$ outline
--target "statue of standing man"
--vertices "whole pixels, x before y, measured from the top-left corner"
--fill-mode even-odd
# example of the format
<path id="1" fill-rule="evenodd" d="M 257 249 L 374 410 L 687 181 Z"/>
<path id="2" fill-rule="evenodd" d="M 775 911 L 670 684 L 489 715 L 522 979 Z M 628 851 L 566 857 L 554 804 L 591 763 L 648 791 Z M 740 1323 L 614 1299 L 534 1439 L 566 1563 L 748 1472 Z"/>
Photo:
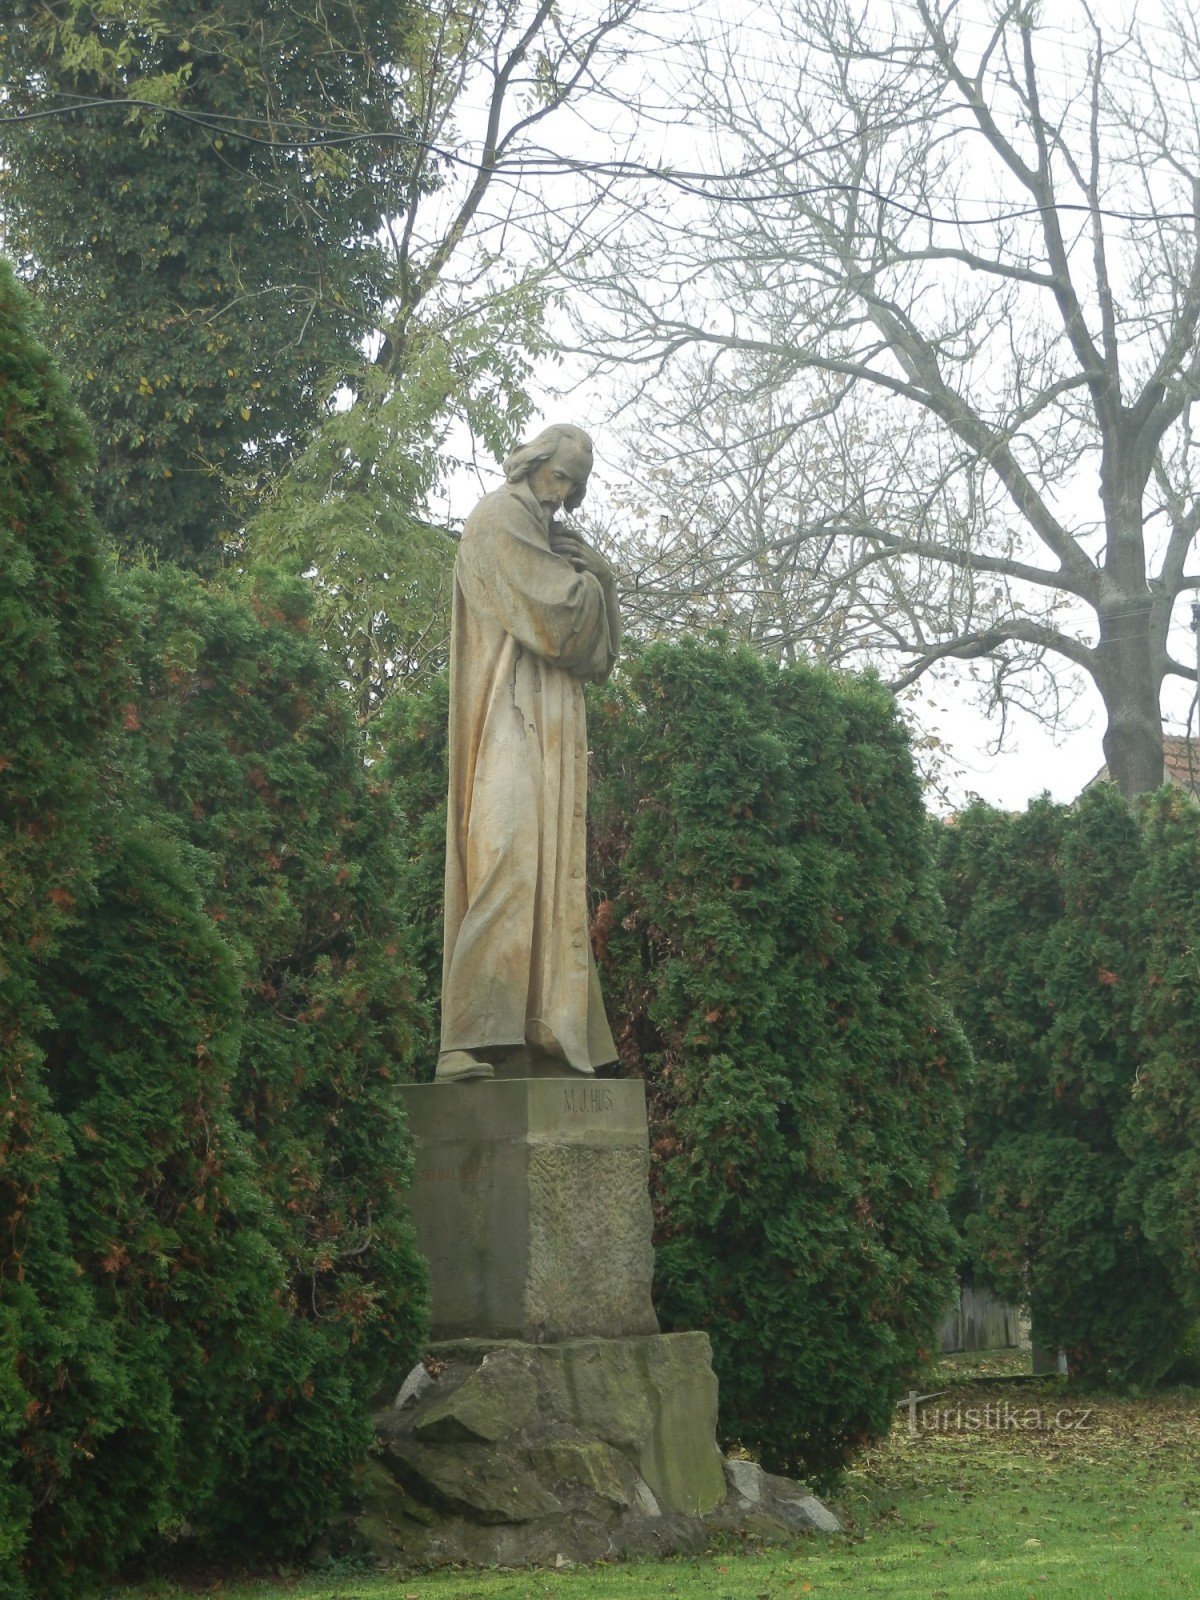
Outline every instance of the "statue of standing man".
<path id="1" fill-rule="evenodd" d="M 617 1058 L 590 949 L 585 882 L 587 746 L 583 683 L 608 678 L 620 643 L 615 573 L 599 553 L 553 518 L 581 504 L 593 460 L 591 440 L 580 428 L 555 424 L 515 451 L 504 464 L 506 484 L 484 498 L 467 519 L 455 565 L 450 674 L 449 763 L 441 1045 L 437 1080 L 587 1074 Z"/>

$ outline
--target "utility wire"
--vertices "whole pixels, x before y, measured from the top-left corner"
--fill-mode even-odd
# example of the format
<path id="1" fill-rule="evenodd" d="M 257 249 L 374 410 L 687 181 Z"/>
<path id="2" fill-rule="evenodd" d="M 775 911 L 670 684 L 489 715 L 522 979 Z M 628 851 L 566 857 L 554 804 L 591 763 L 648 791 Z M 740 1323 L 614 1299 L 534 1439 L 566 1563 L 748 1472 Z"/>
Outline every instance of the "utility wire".
<path id="1" fill-rule="evenodd" d="M 434 145 L 428 145 L 397 129 L 324 134 L 314 138 L 264 138 L 234 125 L 239 122 L 270 128 L 290 126 L 258 118 L 228 118 L 135 98 L 99 97 L 69 105 L 0 115 L 0 127 L 71 116 L 92 110 L 117 108 L 146 110 L 200 127 L 211 134 L 279 151 L 319 150 L 361 143 L 401 143 L 427 150 L 444 161 L 476 172 L 485 170 L 539 176 L 573 173 L 609 177 L 629 177 L 660 182 L 700 198 L 749 205 L 838 194 L 867 198 L 929 224 L 963 228 L 986 227 L 1052 212 L 1085 214 L 1130 223 L 1200 222 L 1200 211 L 1137 211 L 1060 200 L 1048 206 L 1033 205 L 993 212 L 974 218 L 940 215 L 865 184 L 824 184 L 772 189 L 756 194 L 713 193 L 709 185 L 727 186 L 764 176 L 777 169 L 775 162 L 724 174 L 656 166 L 629 160 L 594 161 L 558 156 L 505 158 L 489 163 Z"/>

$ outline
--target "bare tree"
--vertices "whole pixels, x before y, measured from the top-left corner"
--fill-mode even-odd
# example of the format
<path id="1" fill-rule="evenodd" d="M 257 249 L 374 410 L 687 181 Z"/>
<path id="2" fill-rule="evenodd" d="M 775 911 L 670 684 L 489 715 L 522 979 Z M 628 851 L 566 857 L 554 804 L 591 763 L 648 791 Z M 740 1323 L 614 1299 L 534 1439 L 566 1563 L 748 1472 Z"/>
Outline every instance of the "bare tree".
<path id="1" fill-rule="evenodd" d="M 1200 580 L 1187 566 L 1200 521 L 1191 446 L 1193 405 L 1200 394 L 1200 30 L 1190 11 L 1113 37 L 1081 2 L 1068 13 L 1036 4 L 915 0 L 890 12 L 835 0 L 792 0 L 767 47 L 746 33 L 698 52 L 698 103 L 718 139 L 728 177 L 695 181 L 676 171 L 672 206 L 635 206 L 602 275 L 592 257 L 586 273 L 607 314 L 591 351 L 672 382 L 647 386 L 667 423 L 696 420 L 677 363 L 699 352 L 710 375 L 703 409 L 711 419 L 715 384 L 730 415 L 741 395 L 777 392 L 775 436 L 837 444 L 846 456 L 806 506 L 794 494 L 765 544 L 829 578 L 872 647 L 893 653 L 901 686 L 943 661 L 988 661 L 998 702 L 1031 689 L 1038 668 L 1052 692 L 1072 673 L 1091 677 L 1108 713 L 1103 745 L 1110 771 L 1126 794 L 1156 788 L 1163 776 L 1160 698 L 1167 677 L 1196 675 L 1169 653 L 1175 603 Z M 879 598 L 907 572 L 918 587 L 881 613 Z M 744 437 L 759 438 L 760 413 L 746 406 Z"/>
<path id="2" fill-rule="evenodd" d="M 931 454 L 927 428 L 885 429 L 840 391 L 817 393 L 814 385 L 780 384 L 751 357 L 724 371 L 711 360 L 684 361 L 669 392 L 655 396 L 656 429 L 639 428 L 631 444 L 629 485 L 612 496 L 612 511 L 595 519 L 620 557 L 630 629 L 650 636 L 716 625 L 783 662 L 802 654 L 832 666 L 896 661 L 914 637 L 924 639 L 941 625 L 965 629 L 993 606 L 997 594 L 962 569 L 934 560 L 877 534 L 889 501 L 920 498 L 943 529 L 961 531 L 977 513 L 954 502 L 954 479 Z"/>
<path id="3" fill-rule="evenodd" d="M 462 461 L 461 449 L 502 458 L 532 413 L 528 381 L 536 358 L 548 349 L 543 323 L 561 259 L 604 197 L 605 181 L 571 189 L 573 134 L 562 153 L 549 143 L 559 122 L 604 116 L 609 77 L 648 0 L 602 0 L 598 5 L 547 0 L 455 0 L 414 10 L 406 60 L 376 64 L 399 83 L 406 121 L 383 132 L 404 144 L 408 160 L 391 168 L 376 200 L 387 265 L 378 322 L 362 364 L 310 446 L 274 485 L 269 502 L 250 524 L 245 545 L 250 557 L 297 564 L 317 584 L 317 625 L 343 668 L 364 722 L 374 714 L 392 685 L 441 668 L 446 658 L 454 535 L 435 515 L 437 493 Z"/>

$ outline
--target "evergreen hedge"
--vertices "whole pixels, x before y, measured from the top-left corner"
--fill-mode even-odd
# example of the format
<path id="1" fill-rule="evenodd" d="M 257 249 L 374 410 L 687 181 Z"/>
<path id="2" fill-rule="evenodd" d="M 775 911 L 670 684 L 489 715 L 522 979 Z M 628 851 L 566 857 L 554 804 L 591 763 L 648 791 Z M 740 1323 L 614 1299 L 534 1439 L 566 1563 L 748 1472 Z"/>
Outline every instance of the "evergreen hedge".
<path id="1" fill-rule="evenodd" d="M 1107 784 L 1088 791 L 1073 808 L 1036 800 L 1022 816 L 975 806 L 942 832 L 943 891 L 956 938 L 956 1002 L 978 1064 L 967 1106 L 963 1204 L 968 1242 L 981 1275 L 1004 1297 L 1030 1306 L 1039 1343 L 1065 1349 L 1072 1375 L 1152 1383 L 1170 1367 L 1186 1335 L 1188 1301 L 1195 1308 L 1193 1230 L 1200 1218 L 1188 1181 L 1200 1113 L 1195 1046 L 1187 1036 L 1190 995 L 1182 977 L 1200 931 L 1200 807 L 1171 792 L 1133 808 Z"/>
<path id="2" fill-rule="evenodd" d="M 945 1202 L 959 1146 L 958 1082 L 967 1067 L 964 1044 L 930 974 L 942 957 L 943 928 L 919 788 L 891 698 L 873 680 L 844 681 L 808 667 L 776 671 L 748 652 L 704 642 L 652 646 L 589 702 L 596 785 L 590 803 L 593 936 L 623 1072 L 647 1082 L 656 1234 L 655 1301 L 664 1329 L 703 1328 L 712 1338 L 725 1439 L 753 1449 L 768 1466 L 829 1478 L 864 1440 L 882 1433 L 948 1299 L 956 1250 Z M 441 882 L 427 864 L 444 824 L 444 690 L 390 713 L 386 765 L 412 829 L 425 829 L 409 868 L 427 927 L 439 927 Z M 435 994 L 440 942 L 425 948 L 427 986 Z"/>
<path id="3" fill-rule="evenodd" d="M 664 1328 L 704 1328 L 712 1338 L 725 1435 L 753 1449 L 766 1466 L 828 1480 L 865 1440 L 888 1430 L 897 1400 L 948 1301 L 956 1241 L 945 1209 L 959 1144 L 958 1086 L 967 1052 L 931 975 L 943 956 L 943 928 L 918 781 L 892 699 L 873 679 L 845 680 L 812 668 L 773 669 L 750 652 L 693 642 L 647 649 L 591 719 L 599 784 L 593 803 L 598 936 L 610 1004 L 619 1021 L 623 1071 L 644 1077 L 650 1097 L 657 1224 L 656 1301 Z"/>
<path id="4" fill-rule="evenodd" d="M 7 1594 L 23 1593 L 21 1566 L 34 1514 L 67 1485 L 102 1437 L 117 1425 L 123 1402 L 112 1333 L 98 1318 L 93 1286 L 77 1272 L 60 1180 L 71 1138 L 47 1088 L 41 1042 L 48 1020 L 44 971 L 94 874 L 91 815 L 99 795 L 96 755 L 112 715 L 110 687 L 121 640 L 99 545 L 79 481 L 91 455 L 85 427 L 38 338 L 30 300 L 0 260 L 0 1127 L 0 1585 Z"/>
<path id="5" fill-rule="evenodd" d="M 4 1128 L 0 1160 L 0 1585 L 6 1595 L 79 1595 L 128 1557 L 187 1529 L 225 1556 L 260 1546 L 278 1554 L 308 1542 L 344 1500 L 371 1439 L 366 1407 L 378 1385 L 411 1365 L 424 1329 L 424 1272 L 401 1198 L 411 1153 L 388 1080 L 413 1046 L 392 811 L 367 778 L 350 712 L 308 627 L 299 587 L 266 579 L 215 593 L 169 570 L 116 579 L 101 554 L 82 486 L 89 451 L 83 426 L 35 337 L 28 299 L 0 265 L 0 1063 Z"/>
<path id="6" fill-rule="evenodd" d="M 1144 806 L 1145 860 L 1138 888 L 1134 934 L 1144 954 L 1145 971 L 1135 1015 L 1141 1049 L 1131 1089 L 1134 1110 L 1125 1139 L 1132 1166 L 1126 1200 L 1170 1276 L 1173 1288 L 1195 1324 L 1200 1318 L 1200 805 L 1176 789 L 1165 789 Z"/>
<path id="7" fill-rule="evenodd" d="M 168 569 L 133 574 L 128 591 L 140 625 L 131 649 L 136 671 L 136 708 L 126 731 L 156 806 L 197 863 L 205 905 L 241 970 L 243 1021 L 231 1092 L 237 1120 L 249 1137 L 285 1269 L 286 1324 L 263 1365 L 237 1452 L 234 1479 L 207 1517 L 213 1535 L 278 1550 L 311 1541 L 371 1445 L 368 1401 L 381 1383 L 402 1377 L 416 1359 L 426 1320 L 426 1277 L 403 1196 L 412 1170 L 411 1146 L 394 1087 L 417 1046 L 393 809 L 365 768 L 352 712 L 309 628 L 306 586 L 265 574 L 212 589 L 190 574 Z"/>
<path id="8" fill-rule="evenodd" d="M 285 1278 L 254 1169 L 232 1113 L 228 1091 L 239 1048 L 241 1017 L 238 972 L 232 953 L 203 909 L 189 862 L 158 827 L 113 804 L 97 813 L 96 878 L 47 975 L 44 994 L 54 1024 L 44 1037 L 47 1088 L 68 1136 L 59 1176 L 75 1267 L 92 1291 L 92 1319 L 108 1338 L 120 1406 L 34 1518 L 30 1568 L 39 1589 L 68 1594 L 118 1566 L 183 1517 L 202 1519 L 239 1456 L 245 1400 L 287 1326 L 280 1304 Z"/>
<path id="9" fill-rule="evenodd" d="M 442 969 L 446 810 L 448 781 L 448 674 L 437 674 L 415 689 L 391 694 L 370 726 L 374 736 L 373 769 L 402 822 L 400 898 L 409 909 L 408 947 L 418 1041 L 410 1060 L 410 1076 L 416 1081 L 432 1081 L 438 1053 L 438 1013 Z"/>

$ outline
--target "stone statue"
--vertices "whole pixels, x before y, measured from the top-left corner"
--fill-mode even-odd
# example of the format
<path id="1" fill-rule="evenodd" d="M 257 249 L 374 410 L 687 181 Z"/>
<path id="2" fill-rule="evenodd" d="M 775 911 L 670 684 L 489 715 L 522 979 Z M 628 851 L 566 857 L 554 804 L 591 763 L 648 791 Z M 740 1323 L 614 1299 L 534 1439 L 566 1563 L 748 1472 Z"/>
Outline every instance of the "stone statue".
<path id="1" fill-rule="evenodd" d="M 580 505 L 594 458 L 590 438 L 580 428 L 556 424 L 516 450 L 505 463 L 506 484 L 483 499 L 467 519 L 455 566 L 450 673 L 449 764 L 441 1046 L 437 1080 L 588 1074 L 617 1058 L 589 945 L 585 878 L 587 750 L 583 681 L 604 681 L 613 669 L 620 637 L 614 573 L 603 556 L 553 518 Z"/>

